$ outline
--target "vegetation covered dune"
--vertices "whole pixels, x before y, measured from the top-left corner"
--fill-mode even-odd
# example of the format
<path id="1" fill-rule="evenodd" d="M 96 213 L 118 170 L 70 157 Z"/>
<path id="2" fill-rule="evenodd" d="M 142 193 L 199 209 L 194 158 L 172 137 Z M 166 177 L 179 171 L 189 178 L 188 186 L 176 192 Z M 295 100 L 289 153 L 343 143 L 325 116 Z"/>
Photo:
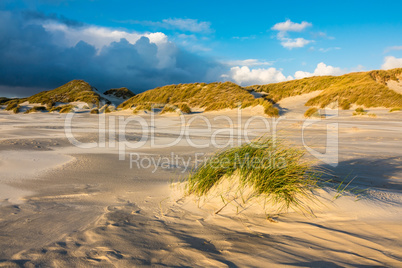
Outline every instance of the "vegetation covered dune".
<path id="1" fill-rule="evenodd" d="M 396 107 L 402 107 L 402 95 L 391 89 L 386 85 L 390 80 L 397 81 L 402 80 L 402 68 L 388 70 L 379 70 L 364 72 L 351 73 L 340 76 L 325 76 L 313 77 L 272 84 L 251 86 L 246 89 L 267 93 L 269 98 L 276 102 L 285 98 L 321 90 L 323 91 L 317 96 L 307 101 L 306 106 L 315 106 L 323 108 L 334 102 L 338 101 L 340 107 L 344 109 L 349 109 L 352 104 L 367 107 L 385 107 L 389 108 Z"/>
<path id="2" fill-rule="evenodd" d="M 27 109 L 25 113 L 44 111 L 66 113 L 72 111 L 76 107 L 70 103 L 79 102 L 86 103 L 88 108 L 93 107 L 99 108 L 101 106 L 105 104 L 110 105 L 111 101 L 107 97 L 109 96 L 120 99 L 121 102 L 135 95 L 132 92 L 126 88 L 112 89 L 105 92 L 104 94 L 100 93 L 88 83 L 82 80 L 73 80 L 55 89 L 41 92 L 32 96 L 25 98 L 17 98 L 11 99 L 0 97 L 0 105 L 6 105 L 6 110 L 13 111 L 18 113 L 22 103 L 27 103 L 36 105 L 39 104 L 43 106 L 35 106 Z"/>
<path id="3" fill-rule="evenodd" d="M 48 104 L 52 106 L 57 102 L 65 103 L 74 102 L 84 102 L 90 105 L 98 106 L 101 99 L 101 96 L 97 93 L 93 87 L 86 82 L 82 80 L 74 80 L 70 82 L 53 90 L 48 91 L 44 91 L 34 95 L 25 100 L 31 103 L 35 103 Z"/>
<path id="4" fill-rule="evenodd" d="M 251 93 L 242 87 L 231 82 L 217 82 L 208 84 L 204 83 L 170 85 L 149 90 L 135 96 L 121 104 L 118 108 L 127 109 L 133 108 L 136 110 L 148 110 L 152 107 L 157 107 L 167 105 L 179 107 L 201 108 L 207 111 L 221 110 L 226 108 L 233 109 L 238 107 L 245 108 L 250 106 L 263 105 L 265 114 L 269 116 L 278 116 L 278 110 L 272 104 L 269 99 L 263 98 L 256 99 Z"/>

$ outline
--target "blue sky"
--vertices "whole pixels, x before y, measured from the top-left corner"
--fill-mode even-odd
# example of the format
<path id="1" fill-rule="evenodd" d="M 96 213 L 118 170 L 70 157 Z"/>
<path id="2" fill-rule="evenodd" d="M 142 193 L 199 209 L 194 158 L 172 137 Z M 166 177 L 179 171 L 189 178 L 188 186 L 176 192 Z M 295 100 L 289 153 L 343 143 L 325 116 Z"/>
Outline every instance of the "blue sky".
<path id="1" fill-rule="evenodd" d="M 354 71 L 402 67 L 402 21 L 400 17 L 402 2 L 394 1 L 336 1 L 280 1 L 179 1 L 175 0 L 165 1 L 45 0 L 39 1 L 3 0 L 0 4 L 0 41 L 7 45 L 0 46 L 0 67 L 7 70 L 0 77 L 0 95 L 24 95 L 44 89 L 53 88 L 74 78 L 84 79 L 102 91 L 112 87 L 126 86 L 137 92 L 166 84 L 191 82 L 232 81 L 244 85 L 272 83 L 315 75 L 337 75 Z"/>

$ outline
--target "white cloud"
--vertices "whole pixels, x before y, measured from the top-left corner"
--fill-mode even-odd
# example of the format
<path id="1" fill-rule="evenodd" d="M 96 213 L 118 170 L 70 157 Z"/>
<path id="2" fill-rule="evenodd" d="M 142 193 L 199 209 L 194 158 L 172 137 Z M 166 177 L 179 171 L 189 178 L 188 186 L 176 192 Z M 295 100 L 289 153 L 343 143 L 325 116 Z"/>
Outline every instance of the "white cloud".
<path id="1" fill-rule="evenodd" d="M 251 59 L 248 59 L 244 60 L 236 60 L 224 62 L 224 64 L 231 66 L 250 66 L 248 67 L 255 66 L 261 66 L 265 65 L 265 66 L 274 64 L 272 63 L 274 62 L 263 61 L 265 60 Z"/>
<path id="2" fill-rule="evenodd" d="M 75 46 L 79 41 L 83 41 L 91 45 L 95 46 L 98 50 L 105 46 L 109 45 L 112 42 L 117 42 L 121 40 L 119 39 L 125 38 L 129 43 L 134 44 L 142 37 L 146 37 L 149 38 L 150 42 L 157 44 L 157 45 L 168 42 L 168 38 L 165 34 L 161 32 L 149 33 L 144 33 L 130 32 L 103 27 L 94 26 L 78 27 L 71 27 L 67 25 L 59 23 L 50 22 L 42 25 L 48 32 L 57 33 L 63 33 L 68 43 L 65 45 L 71 46 Z"/>
<path id="3" fill-rule="evenodd" d="M 275 24 L 271 29 L 274 30 L 279 31 L 277 35 L 277 39 L 281 41 L 281 45 L 286 48 L 288 49 L 299 48 L 303 47 L 312 42 L 315 42 L 312 40 L 307 40 L 303 38 L 289 38 L 287 32 L 300 32 L 304 30 L 306 28 L 312 26 L 312 24 L 308 22 L 304 21 L 300 23 L 295 23 L 289 20 L 287 20 L 287 21 Z"/>
<path id="4" fill-rule="evenodd" d="M 8 55 L 0 58 L 0 69 L 7 69 L 7 72 L 0 72 L 0 86 L 9 87 L 1 89 L 10 95 L 25 96 L 32 90 L 39 88 L 45 89 L 57 87 L 63 82 L 79 78 L 87 81 L 100 90 L 105 90 L 109 88 L 125 86 L 137 92 L 143 90 L 167 84 L 188 83 L 199 81 L 211 82 L 219 80 L 222 73 L 228 72 L 229 68 L 208 57 L 194 53 L 176 44 L 173 40 L 169 40 L 165 34 L 160 32 L 144 33 L 85 24 L 55 17 L 48 17 L 38 12 L 31 15 L 15 15 L 11 12 L 5 11 L 0 11 L 0 25 L 8 25 L 1 29 L 0 42 L 0 55 Z M 46 74 L 46 79 L 41 79 L 39 74 Z"/>
<path id="5" fill-rule="evenodd" d="M 299 48 L 303 47 L 312 42 L 314 41 L 310 40 L 307 40 L 303 38 L 294 38 L 296 39 L 288 38 L 282 38 L 281 41 L 281 45 L 286 48 L 291 49 L 295 48 Z"/>
<path id="6" fill-rule="evenodd" d="M 279 70 L 273 67 L 265 69 L 263 68 L 251 69 L 246 66 L 239 67 L 241 66 L 231 67 L 229 74 L 224 76 L 225 77 L 230 79 L 242 86 L 245 86 L 257 84 L 264 84 L 271 83 L 280 82 L 293 79 L 291 76 L 287 77 Z"/>
<path id="7" fill-rule="evenodd" d="M 317 64 L 317 66 L 313 73 L 302 71 L 297 71 L 294 76 L 295 76 L 295 79 L 299 79 L 307 77 L 316 76 L 335 75 L 340 75 L 344 73 L 341 68 L 335 67 L 328 65 L 324 64 L 326 63 L 320 62 L 322 63 Z"/>
<path id="8" fill-rule="evenodd" d="M 402 68 L 402 58 L 396 58 L 392 56 L 387 56 L 386 58 L 385 56 L 384 62 L 381 67 L 381 68 L 386 70 L 389 69 L 398 68 Z"/>
<path id="9" fill-rule="evenodd" d="M 45 29 L 45 30 L 56 35 L 62 33 L 67 43 L 62 44 L 72 47 L 74 47 L 78 42 L 83 41 L 93 46 L 97 49 L 98 54 L 100 53 L 102 48 L 108 46 L 113 42 L 119 42 L 122 38 L 126 39 L 129 43 L 134 45 L 142 37 L 147 37 L 151 43 L 156 44 L 158 49 L 157 54 L 160 68 L 165 68 L 173 64 L 172 53 L 174 53 L 174 49 L 171 49 L 171 44 L 168 40 L 168 38 L 163 32 L 143 33 L 131 32 L 104 27 L 94 26 L 93 25 L 81 27 L 71 27 L 65 24 L 54 22 L 47 22 L 42 25 Z"/>
<path id="10" fill-rule="evenodd" d="M 304 21 L 300 23 L 295 23 L 288 19 L 284 22 L 281 22 L 274 25 L 271 29 L 283 32 L 290 32 L 288 31 L 298 32 L 303 31 L 305 28 L 313 26 L 311 25 L 313 24 L 305 21 Z"/>

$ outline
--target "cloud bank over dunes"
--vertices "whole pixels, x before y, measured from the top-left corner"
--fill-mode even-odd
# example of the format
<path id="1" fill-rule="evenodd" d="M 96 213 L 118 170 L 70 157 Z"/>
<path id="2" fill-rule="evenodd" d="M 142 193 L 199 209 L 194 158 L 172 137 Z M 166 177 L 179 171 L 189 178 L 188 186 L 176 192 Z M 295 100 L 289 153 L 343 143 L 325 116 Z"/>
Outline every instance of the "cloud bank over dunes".
<path id="1" fill-rule="evenodd" d="M 0 67 L 5 71 L 0 73 L 0 80 L 3 91 L 9 95 L 23 96 L 37 92 L 37 88 L 49 89 L 73 79 L 83 79 L 101 89 L 107 89 L 113 87 L 126 86 L 137 92 L 162 85 L 180 82 L 190 82 L 218 80 L 219 76 L 215 71 L 222 65 L 212 60 L 187 51 L 169 40 L 163 32 L 145 33 L 131 32 L 124 30 L 83 24 L 54 16 L 47 16 L 40 13 L 13 13 L 5 11 L 0 11 Z"/>

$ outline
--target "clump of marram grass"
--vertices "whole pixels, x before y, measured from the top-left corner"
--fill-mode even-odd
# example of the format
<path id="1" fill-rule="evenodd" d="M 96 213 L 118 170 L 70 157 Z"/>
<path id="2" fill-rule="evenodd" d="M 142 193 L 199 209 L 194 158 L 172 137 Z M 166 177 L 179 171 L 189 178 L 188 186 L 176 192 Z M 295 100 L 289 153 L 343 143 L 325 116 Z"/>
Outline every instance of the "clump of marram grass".
<path id="1" fill-rule="evenodd" d="M 1 105 L 5 104 L 11 100 L 11 99 L 4 97 L 0 97 L 0 105 Z"/>
<path id="2" fill-rule="evenodd" d="M 134 107 L 133 112 L 135 114 L 141 111 L 152 111 L 153 106 L 152 105 L 151 103 L 148 103 L 144 104 L 140 104 Z"/>
<path id="3" fill-rule="evenodd" d="M 321 175 L 319 171 L 312 167 L 312 164 L 302 159 L 304 155 L 303 151 L 286 145 L 285 143 L 268 137 L 262 137 L 252 142 L 238 147 L 228 149 L 217 153 L 190 174 L 188 181 L 186 193 L 201 196 L 206 195 L 213 186 L 218 184 L 221 180 L 228 179 L 234 175 L 239 178 L 241 187 L 251 187 L 257 196 L 263 196 L 274 202 L 274 204 L 279 205 L 279 211 L 291 207 L 305 211 L 310 211 L 309 206 L 304 202 L 314 200 L 313 190 L 317 188 Z"/>
<path id="4" fill-rule="evenodd" d="M 357 107 L 353 113 L 354 116 L 361 115 L 366 115 L 367 113 L 362 107 L 358 107 L 358 109 Z"/>
<path id="5" fill-rule="evenodd" d="M 315 117 L 319 117 L 319 113 L 317 108 L 316 107 L 312 107 L 310 108 L 304 113 L 304 117 L 309 118 L 315 116 Z"/>
<path id="6" fill-rule="evenodd" d="M 19 105 L 18 101 L 12 101 L 10 102 L 9 102 L 5 109 L 7 111 L 13 111 L 18 105 L 19 107 Z"/>
<path id="7" fill-rule="evenodd" d="M 47 111 L 46 107 L 42 106 L 35 106 L 25 111 L 24 114 L 26 114 L 38 112 L 43 112 Z"/>
<path id="8" fill-rule="evenodd" d="M 402 109 L 401 107 L 395 107 L 389 110 L 390 113 L 393 112 L 401 111 Z"/>
<path id="9" fill-rule="evenodd" d="M 99 111 L 96 107 L 94 110 L 93 108 L 90 112 L 90 114 L 99 114 Z"/>
<path id="10" fill-rule="evenodd" d="M 340 104 L 340 108 L 343 110 L 349 110 L 351 106 L 351 105 L 350 101 L 346 100 L 345 100 Z"/>
<path id="11" fill-rule="evenodd" d="M 21 108 L 20 105 L 18 105 L 12 109 L 12 112 L 16 114 L 19 113 Z"/>
<path id="12" fill-rule="evenodd" d="M 178 107 L 182 113 L 187 114 L 191 114 L 191 112 L 192 112 L 190 107 L 185 103 L 182 103 L 178 105 Z"/>
<path id="13" fill-rule="evenodd" d="M 62 106 L 55 106 L 51 107 L 48 111 L 51 112 L 59 112 L 62 108 Z"/>
<path id="14" fill-rule="evenodd" d="M 105 113 L 105 114 L 107 113 L 111 113 L 113 108 L 110 107 L 114 107 L 107 104 L 105 104 L 105 105 L 101 107 L 98 111 L 100 113 Z"/>
<path id="15" fill-rule="evenodd" d="M 45 103 L 47 110 L 49 110 L 53 107 L 54 107 L 56 103 L 53 101 L 50 100 Z"/>
<path id="16" fill-rule="evenodd" d="M 266 101 L 263 105 L 264 109 L 264 114 L 270 117 L 278 117 L 279 115 L 279 110 L 275 107 L 270 102 Z"/>
<path id="17" fill-rule="evenodd" d="M 74 108 L 76 107 L 73 105 L 68 104 L 66 105 L 60 106 L 60 108 L 59 112 L 62 113 L 68 113 L 73 111 L 73 107 Z"/>
<path id="18" fill-rule="evenodd" d="M 169 105 L 165 105 L 161 112 L 160 113 L 160 114 L 169 113 L 176 113 L 178 108 L 175 106 Z"/>

